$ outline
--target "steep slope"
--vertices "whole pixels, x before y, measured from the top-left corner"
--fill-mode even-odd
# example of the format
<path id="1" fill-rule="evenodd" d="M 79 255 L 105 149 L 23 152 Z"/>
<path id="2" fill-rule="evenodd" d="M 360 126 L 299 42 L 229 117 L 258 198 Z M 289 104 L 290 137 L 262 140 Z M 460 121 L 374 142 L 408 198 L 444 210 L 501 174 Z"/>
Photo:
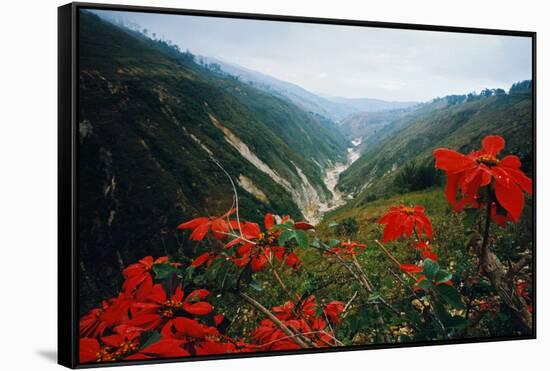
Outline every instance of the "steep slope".
<path id="1" fill-rule="evenodd" d="M 220 215 L 231 207 L 233 193 L 230 182 L 218 164 L 230 174 L 238 190 L 242 217 L 259 221 L 267 210 L 314 219 L 319 205 L 333 197 L 322 181 L 326 168 L 338 161 L 345 161 L 346 141 L 323 121 L 287 101 L 272 96 L 230 77 L 216 74 L 195 63 L 193 55 L 181 52 L 166 43 L 151 40 L 135 32 L 120 28 L 90 13 L 80 14 L 79 167 L 79 228 L 82 296 L 92 299 L 101 295 L 99 281 L 113 282 L 113 291 L 118 283 L 113 280 L 121 266 L 145 255 L 185 254 L 190 247 L 180 243 L 173 231 L 178 223 L 198 215 Z"/>
<path id="2" fill-rule="evenodd" d="M 460 103 L 452 102 L 448 99 L 438 99 L 421 107 L 393 123 L 378 137 L 378 141 L 366 147 L 360 159 L 341 175 L 338 187 L 342 192 L 355 194 L 354 204 L 359 204 L 383 195 L 390 195 L 399 191 L 395 179 L 400 173 L 409 172 L 408 176 L 416 176 L 415 172 L 426 171 L 420 178 L 434 177 L 433 182 L 437 180 L 431 164 L 433 149 L 444 146 L 451 147 L 466 152 L 478 147 L 482 138 L 488 134 L 501 134 L 507 139 L 506 150 L 520 155 L 528 172 L 532 163 L 530 150 L 531 146 L 532 113 L 531 108 L 532 100 L 530 94 L 510 94 L 486 97 L 476 96 Z"/>

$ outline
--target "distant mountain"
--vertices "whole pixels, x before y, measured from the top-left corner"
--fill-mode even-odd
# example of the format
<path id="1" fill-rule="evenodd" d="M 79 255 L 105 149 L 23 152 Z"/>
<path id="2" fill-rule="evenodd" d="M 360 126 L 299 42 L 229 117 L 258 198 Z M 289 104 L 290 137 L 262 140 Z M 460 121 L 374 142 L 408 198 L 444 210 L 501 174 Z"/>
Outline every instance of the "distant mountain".
<path id="1" fill-rule="evenodd" d="M 336 97 L 324 97 L 309 91 L 295 84 L 277 79 L 273 77 L 247 68 L 223 61 L 216 58 L 202 56 L 198 58 L 200 63 L 215 71 L 226 73 L 230 75 L 238 77 L 241 81 L 245 82 L 276 96 L 289 100 L 306 111 L 321 115 L 334 121 L 339 122 L 355 114 L 363 112 L 375 112 L 398 109 L 407 108 L 417 104 L 414 102 L 393 102 L 367 98 L 357 98 L 359 99 Z"/>
<path id="2" fill-rule="evenodd" d="M 250 69 L 226 62 L 216 58 L 202 56 L 198 58 L 199 62 L 214 70 L 219 70 L 230 75 L 238 77 L 242 81 L 252 85 L 259 89 L 279 97 L 289 100 L 306 111 L 320 115 L 335 121 L 341 120 L 358 111 L 351 106 L 338 103 L 315 94 L 295 84 L 274 78 L 270 76 Z"/>
<path id="3" fill-rule="evenodd" d="M 519 84 L 507 94 L 500 92 L 494 94 L 488 90 L 480 95 L 452 96 L 435 100 L 406 114 L 382 128 L 364 149 L 361 157 L 340 175 L 338 187 L 343 193 L 354 195 L 354 204 L 358 205 L 379 197 L 408 191 L 406 183 L 415 178 L 424 185 L 435 184 L 437 181 L 433 163 L 432 151 L 438 147 L 451 147 L 465 153 L 479 147 L 483 137 L 490 134 L 500 134 L 507 140 L 506 151 L 517 154 L 521 157 L 525 172 L 531 172 L 532 162 L 530 134 L 532 127 L 532 99 L 528 83 Z"/>
<path id="4" fill-rule="evenodd" d="M 365 98 L 354 98 L 334 97 L 330 97 L 329 100 L 338 104 L 342 107 L 344 107 L 349 110 L 353 110 L 356 112 L 377 112 L 390 110 L 403 109 L 411 107 L 419 103 L 417 102 L 410 102 L 388 101 L 381 100 L 377 99 Z"/>
<path id="5" fill-rule="evenodd" d="M 378 134 L 389 125 L 391 125 L 399 119 L 414 110 L 416 106 L 406 108 L 375 112 L 362 112 L 350 116 L 338 123 L 340 130 L 344 136 L 350 140 L 357 138 L 362 138 L 362 145 L 364 146 L 374 141 Z"/>
<path id="6" fill-rule="evenodd" d="M 309 219 L 315 218 L 320 204 L 333 197 L 323 182 L 324 170 L 335 162 L 345 162 L 347 142 L 331 121 L 305 111 L 290 101 L 267 93 L 232 76 L 222 75 L 196 63 L 194 56 L 165 41 L 153 40 L 137 32 L 113 24 L 85 11 L 80 16 L 80 85 L 79 149 L 80 173 L 79 206 L 82 297 L 92 299 L 106 295 L 98 292 L 101 282 L 111 282 L 113 291 L 118 287 L 116 280 L 121 267 L 145 255 L 186 255 L 192 247 L 176 238 L 175 227 L 181 222 L 197 216 L 219 216 L 232 207 L 233 193 L 230 181 L 218 165 L 223 166 L 234 182 L 239 194 L 241 217 L 260 222 L 268 211 Z"/>

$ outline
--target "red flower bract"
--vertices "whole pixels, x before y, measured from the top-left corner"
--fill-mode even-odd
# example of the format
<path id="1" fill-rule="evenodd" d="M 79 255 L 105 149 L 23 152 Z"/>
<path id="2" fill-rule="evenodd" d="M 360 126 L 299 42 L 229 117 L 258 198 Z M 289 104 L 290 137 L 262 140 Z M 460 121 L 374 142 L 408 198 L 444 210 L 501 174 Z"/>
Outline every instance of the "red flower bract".
<path id="1" fill-rule="evenodd" d="M 324 254 L 329 256 L 337 254 L 343 257 L 347 257 L 355 255 L 366 248 L 366 244 L 361 244 L 357 242 L 351 241 L 346 242 L 342 242 L 338 245 L 331 248 Z"/>
<path id="2" fill-rule="evenodd" d="M 419 238 L 425 233 L 429 239 L 433 239 L 432 232 L 432 226 L 430 221 L 424 213 L 424 207 L 418 205 L 414 207 L 409 207 L 402 205 L 395 207 L 391 207 L 382 217 L 378 222 L 380 224 L 385 226 L 383 233 L 383 242 L 388 242 L 393 241 L 402 236 L 409 238 L 415 230 Z"/>
<path id="3" fill-rule="evenodd" d="M 419 273 L 423 271 L 423 268 L 414 264 L 402 264 L 401 263 L 400 268 L 403 272 L 412 273 Z"/>
<path id="4" fill-rule="evenodd" d="M 341 323 L 340 322 L 341 318 L 340 317 L 344 311 L 345 305 L 345 303 L 341 301 L 333 301 L 331 302 L 325 306 L 324 311 L 325 314 L 330 321 L 332 323 L 337 326 Z"/>
<path id="5" fill-rule="evenodd" d="M 317 315 L 317 301 L 313 295 L 308 297 L 298 304 L 293 301 L 289 301 L 280 306 L 273 307 L 272 311 L 279 320 L 286 326 L 310 341 L 314 343 L 319 347 L 331 346 L 333 338 L 332 331 L 323 315 Z M 259 350 L 278 350 L 301 349 L 294 337 L 290 337 L 283 332 L 274 322 L 268 319 L 264 319 L 256 329 L 252 331 L 251 336 L 253 340 L 257 345 Z M 336 327 L 339 323 L 339 317 L 345 305 L 341 302 L 333 301 L 324 308 L 324 313 Z"/>
<path id="6" fill-rule="evenodd" d="M 517 156 L 509 155 L 501 159 L 497 158 L 498 153 L 505 147 L 505 141 L 500 135 L 486 136 L 482 141 L 482 149 L 465 155 L 446 148 L 440 148 L 433 151 L 436 162 L 435 167 L 445 171 L 447 176 L 447 183 L 445 193 L 451 205 L 456 211 L 460 211 L 466 204 L 472 207 L 479 206 L 476 199 L 479 188 L 494 185 L 494 194 L 498 203 L 509 215 L 514 222 L 518 221 L 524 206 L 524 192 L 532 194 L 532 180 L 520 169 L 521 161 Z M 457 198 L 461 192 L 461 198 Z"/>
<path id="7" fill-rule="evenodd" d="M 264 218 L 265 231 L 262 231 L 259 225 L 252 222 L 244 221 L 240 223 L 240 229 L 235 234 L 240 236 L 224 245 L 226 249 L 239 245 L 235 250 L 235 254 L 229 258 L 234 264 L 240 268 L 244 267 L 249 264 L 253 272 L 258 272 L 263 270 L 268 262 L 270 262 L 273 255 L 277 260 L 282 261 L 289 267 L 294 268 L 298 268 L 300 264 L 298 256 L 293 252 L 287 252 L 285 248 L 278 245 L 278 238 L 282 231 L 273 228 L 276 222 L 276 217 L 269 213 L 267 213 Z M 309 229 L 314 227 L 304 222 L 299 222 L 294 224 L 295 228 Z M 281 220 L 288 219 L 288 216 Z"/>
<path id="8" fill-rule="evenodd" d="M 125 278 L 125 281 L 123 285 L 123 289 L 126 294 L 131 294 L 132 290 L 147 280 L 152 280 L 150 272 L 154 264 L 163 264 L 168 263 L 168 256 L 161 257 L 155 260 L 152 256 L 148 256 L 138 261 L 138 263 L 132 264 L 123 270 L 123 274 Z"/>
<path id="9" fill-rule="evenodd" d="M 206 289 L 192 291 L 184 300 L 184 293 L 179 285 L 169 299 L 161 284 L 157 284 L 152 287 L 150 294 L 141 301 L 134 304 L 133 309 L 137 312 L 134 316 L 128 323 L 134 326 L 138 326 L 144 329 L 149 330 L 157 327 L 169 321 L 179 313 L 187 313 L 193 315 L 208 315 L 213 309 L 212 305 L 203 300 L 210 294 Z"/>
<path id="10" fill-rule="evenodd" d="M 213 217 L 199 217 L 178 225 L 177 229 L 194 229 L 189 238 L 190 240 L 199 241 L 203 240 L 210 229 L 216 238 L 224 238 L 231 228 L 238 228 L 238 223 L 234 221 L 225 220 L 237 210 L 235 209 L 231 209 L 219 218 Z"/>
<path id="11" fill-rule="evenodd" d="M 415 248 L 419 249 L 423 257 L 435 261 L 439 260 L 437 255 L 432 249 L 432 245 L 429 244 L 429 242 L 423 241 L 419 241 L 415 244 Z"/>
<path id="12" fill-rule="evenodd" d="M 103 301 L 101 307 L 93 309 L 80 319 L 80 363 L 119 361 L 120 360 L 139 360 L 163 357 L 177 357 L 207 354 L 224 354 L 230 352 L 243 352 L 252 350 L 247 344 L 220 334 L 217 328 L 224 320 L 223 314 L 212 314 L 214 307 L 206 300 L 210 292 L 204 289 L 193 289 L 186 297 L 182 289 L 183 283 L 180 277 L 171 277 L 180 282 L 172 288 L 166 288 L 162 284 L 153 282 L 159 279 L 152 268 L 156 264 L 168 264 L 178 267 L 178 263 L 169 263 L 166 256 L 155 260 L 151 257 L 146 257 L 124 269 L 125 281 L 123 285 L 125 290 L 116 297 Z M 207 325 L 212 320 L 215 326 Z"/>

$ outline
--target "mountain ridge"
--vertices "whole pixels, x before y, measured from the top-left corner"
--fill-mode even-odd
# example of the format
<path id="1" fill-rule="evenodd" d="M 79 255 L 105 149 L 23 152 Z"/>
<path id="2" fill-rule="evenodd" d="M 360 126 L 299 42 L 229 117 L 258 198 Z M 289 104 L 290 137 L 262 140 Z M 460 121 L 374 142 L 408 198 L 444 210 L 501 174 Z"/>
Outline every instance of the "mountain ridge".
<path id="1" fill-rule="evenodd" d="M 288 99 L 303 109 L 328 118 L 336 122 L 339 122 L 354 114 L 362 112 L 378 112 L 393 109 L 406 108 L 418 104 L 415 102 L 395 102 L 372 98 L 354 98 L 334 97 L 326 96 L 312 92 L 294 83 L 279 79 L 264 73 L 222 60 L 218 58 L 206 56 L 199 56 L 200 63 L 216 71 L 235 76 L 242 80 L 254 86 L 271 94 Z"/>

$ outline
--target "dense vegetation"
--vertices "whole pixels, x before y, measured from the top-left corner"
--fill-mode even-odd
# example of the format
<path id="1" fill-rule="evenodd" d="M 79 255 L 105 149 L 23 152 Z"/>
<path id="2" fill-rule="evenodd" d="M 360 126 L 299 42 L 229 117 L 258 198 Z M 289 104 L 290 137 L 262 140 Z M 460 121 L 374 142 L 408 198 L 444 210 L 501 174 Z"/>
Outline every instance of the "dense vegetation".
<path id="1" fill-rule="evenodd" d="M 358 138 L 362 138 L 364 148 L 368 147 L 368 145 L 379 141 L 379 136 L 385 132 L 386 127 L 391 126 L 400 118 L 415 110 L 416 106 L 413 107 L 376 112 L 363 112 L 349 116 L 346 119 L 339 123 L 340 130 L 344 136 L 351 140 Z"/>

